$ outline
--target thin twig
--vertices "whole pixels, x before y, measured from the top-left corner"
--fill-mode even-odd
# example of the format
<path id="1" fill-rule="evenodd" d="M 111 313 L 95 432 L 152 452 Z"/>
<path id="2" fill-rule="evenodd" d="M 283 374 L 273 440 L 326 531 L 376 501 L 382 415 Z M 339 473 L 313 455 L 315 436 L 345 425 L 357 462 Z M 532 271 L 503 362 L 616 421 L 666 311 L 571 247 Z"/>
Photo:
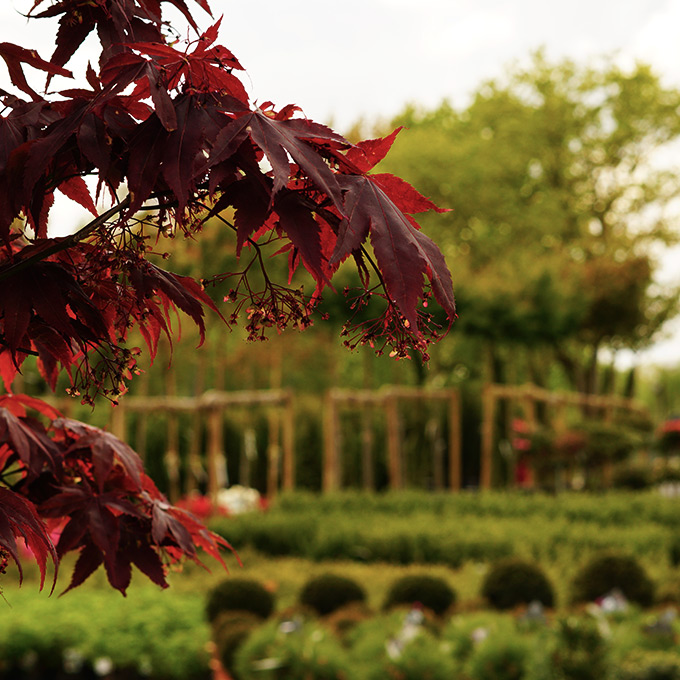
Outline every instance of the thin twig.
<path id="1" fill-rule="evenodd" d="M 51 246 L 47 247 L 24 259 L 21 259 L 6 267 L 0 270 L 0 282 L 31 266 L 33 264 L 44 260 L 53 255 L 73 247 L 114 216 L 127 208 L 131 201 L 131 196 L 128 194 L 121 202 L 104 213 L 73 234 L 55 241 Z"/>

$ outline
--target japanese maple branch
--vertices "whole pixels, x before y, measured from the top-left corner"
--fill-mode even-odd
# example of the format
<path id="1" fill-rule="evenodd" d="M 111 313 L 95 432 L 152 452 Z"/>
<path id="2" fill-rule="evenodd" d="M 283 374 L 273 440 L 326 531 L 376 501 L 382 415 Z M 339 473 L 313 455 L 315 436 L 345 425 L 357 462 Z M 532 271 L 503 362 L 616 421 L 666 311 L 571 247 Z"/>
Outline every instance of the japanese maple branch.
<path id="1" fill-rule="evenodd" d="M 56 241 L 51 245 L 43 249 L 24 259 L 17 261 L 0 271 L 0 282 L 29 267 L 33 264 L 72 247 L 88 236 L 94 231 L 113 217 L 126 209 L 129 205 L 132 197 L 128 195 L 120 202 L 73 234 Z"/>
<path id="2" fill-rule="evenodd" d="M 248 244 L 254 247 L 256 252 L 256 256 L 249 264 L 241 274 L 245 274 L 256 259 L 258 260 L 262 274 L 265 280 L 265 284 L 269 287 L 271 285 L 271 281 L 267 273 L 266 268 L 262 254 L 262 249 L 261 245 L 251 238 L 247 236 L 246 240 Z M 237 233 L 237 229 L 235 225 L 219 214 L 214 215 L 233 231 Z M 202 203 L 197 203 L 203 208 L 207 209 L 209 208 Z"/>

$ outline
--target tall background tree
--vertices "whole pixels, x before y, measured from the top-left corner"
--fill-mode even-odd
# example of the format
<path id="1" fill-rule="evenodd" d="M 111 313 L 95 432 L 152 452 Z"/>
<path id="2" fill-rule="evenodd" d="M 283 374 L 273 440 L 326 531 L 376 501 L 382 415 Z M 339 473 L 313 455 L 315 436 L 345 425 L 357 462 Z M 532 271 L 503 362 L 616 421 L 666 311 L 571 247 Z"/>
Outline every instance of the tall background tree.
<path id="1" fill-rule="evenodd" d="M 35 19 L 58 18 L 56 49 L 48 60 L 25 46 L 0 43 L 14 92 L 2 91 L 4 107 L 0 124 L 0 374 L 8 393 L 0 398 L 0 560 L 18 559 L 16 536 L 25 538 L 37 555 L 44 578 L 46 560 L 75 550 L 79 555 L 69 587 L 77 586 L 102 564 L 112 586 L 125 593 L 134 564 L 157 584 L 164 585 L 166 564 L 186 555 L 197 560 L 197 545 L 217 556 L 223 540 L 207 531 L 188 514 L 170 506 L 143 471 L 136 453 L 104 431 L 62 417 L 41 401 L 11 393 L 13 379 L 31 356 L 48 385 L 55 390 L 60 374 L 68 375 L 69 392 L 89 405 L 101 394 L 115 403 L 138 368 L 139 349 L 127 341 L 136 327 L 153 359 L 162 336 L 173 339 L 173 313 L 182 311 L 195 322 L 203 339 L 205 306 L 230 325 L 243 318 L 249 339 L 262 339 L 270 329 L 307 328 L 320 296 L 343 261 L 353 261 L 360 275 L 356 301 L 360 308 L 377 299 L 383 303 L 375 318 L 357 318 L 344 330 L 350 346 L 367 344 L 398 357 L 422 351 L 443 332 L 425 304 L 432 294 L 443 307 L 446 327 L 456 317 L 451 278 L 438 246 L 420 231 L 411 214 L 438 208 L 399 177 L 371 171 L 392 146 L 394 134 L 354 145 L 327 127 L 303 117 L 295 106 L 252 105 L 237 73 L 243 69 L 234 54 L 216 42 L 221 19 L 201 31 L 184 0 L 35 0 L 29 14 Z M 200 281 L 173 273 L 152 255 L 164 252 L 163 241 L 176 236 L 199 239 L 204 223 L 213 218 L 233 237 L 240 263 L 236 271 L 204 272 Z M 52 235 L 48 220 L 57 190 L 92 212 L 92 220 L 67 237 Z M 91 32 L 101 41 L 98 63 L 88 64 L 83 82 L 55 93 L 48 90 L 55 77 L 72 77 L 66 66 Z M 185 43 L 172 40 L 161 10 L 169 4 L 181 12 L 196 35 Z M 288 261 L 282 281 L 272 276 L 265 256 L 269 250 Z M 48 76 L 43 94 L 28 82 L 26 66 Z M 302 290 L 293 277 L 303 267 L 314 282 L 312 290 Z M 56 522 L 62 531 L 55 548 L 42 521 Z M 207 0 L 196 3 L 210 15 Z M 211 299 L 205 288 L 221 292 Z"/>
<path id="2" fill-rule="evenodd" d="M 624 70 L 608 60 L 588 68 L 569 61 L 550 63 L 538 52 L 526 67 L 513 67 L 504 79 L 482 85 L 466 108 L 458 111 L 446 103 L 429 112 L 411 106 L 393 122 L 409 128 L 380 167 L 403 174 L 435 200 L 456 208 L 435 225 L 426 218 L 422 222 L 432 229 L 458 278 L 457 295 L 461 317 L 455 336 L 485 339 L 487 378 L 503 381 L 509 370 L 543 384 L 557 364 L 571 387 L 582 392 L 597 392 L 597 366 L 603 350 L 637 349 L 651 343 L 664 321 L 677 313 L 677 290 L 662 290 L 653 283 L 660 248 L 677 240 L 677 224 L 670 209 L 680 190 L 680 172 L 668 162 L 668 152 L 680 135 L 680 92 L 663 88 L 656 73 L 643 64 Z M 461 360 L 461 346 L 453 358 L 448 344 L 448 366 Z"/>

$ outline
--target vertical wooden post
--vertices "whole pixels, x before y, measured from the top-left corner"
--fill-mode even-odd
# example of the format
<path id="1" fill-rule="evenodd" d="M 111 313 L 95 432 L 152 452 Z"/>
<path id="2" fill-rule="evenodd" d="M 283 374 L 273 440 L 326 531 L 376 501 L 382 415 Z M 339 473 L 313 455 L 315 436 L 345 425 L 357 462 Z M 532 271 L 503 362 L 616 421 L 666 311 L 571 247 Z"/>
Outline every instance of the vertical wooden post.
<path id="1" fill-rule="evenodd" d="M 289 491 L 293 491 L 295 487 L 295 454 L 294 431 L 294 404 L 291 392 L 286 392 L 282 423 L 283 435 L 283 476 L 282 485 L 284 490 Z"/>
<path id="2" fill-rule="evenodd" d="M 322 479 L 322 491 L 327 492 L 337 491 L 339 485 L 338 472 L 338 434 L 339 428 L 337 406 L 333 390 L 329 390 L 324 397 L 323 415 L 324 443 L 323 468 Z"/>
<path id="3" fill-rule="evenodd" d="M 280 433 L 278 413 L 270 407 L 268 415 L 268 434 L 269 432 L 267 451 L 267 486 L 266 491 L 268 499 L 273 499 L 276 495 L 278 491 L 280 455 Z"/>
<path id="4" fill-rule="evenodd" d="M 172 411 L 168 413 L 166 450 L 164 459 L 168 476 L 168 495 L 171 502 L 176 502 L 180 495 L 180 479 L 179 432 L 178 414 Z"/>
<path id="5" fill-rule="evenodd" d="M 112 408 L 110 419 L 110 432 L 119 439 L 123 441 L 127 441 L 126 432 L 126 428 L 125 407 L 122 400 L 118 405 Z"/>
<path id="6" fill-rule="evenodd" d="M 372 407 L 369 406 L 367 401 L 361 414 L 361 425 L 362 429 L 361 436 L 362 478 L 362 485 L 365 491 L 375 491 L 375 482 L 373 448 L 374 439 L 373 432 L 373 424 L 374 412 Z"/>
<path id="7" fill-rule="evenodd" d="M 148 416 L 147 412 L 137 411 L 136 416 L 133 447 L 143 461 L 146 459 L 147 447 Z M 146 371 L 139 377 L 139 395 L 143 397 L 148 396 L 149 384 L 149 377 Z"/>
<path id="8" fill-rule="evenodd" d="M 179 442 L 179 435 L 178 414 L 174 411 L 168 409 L 167 413 L 166 440 L 166 448 L 164 457 L 164 461 L 168 478 L 168 494 L 171 502 L 175 502 L 179 498 L 180 492 L 179 465 L 180 465 Z M 165 394 L 171 398 L 176 396 L 176 377 L 173 371 L 167 370 L 165 378 Z M 171 352 L 168 347 L 167 352 Z"/>
<path id="9" fill-rule="evenodd" d="M 365 491 L 371 492 L 375 490 L 374 431 L 375 410 L 373 401 L 366 400 L 362 402 L 361 421 L 361 468 L 362 486 Z M 374 359 L 373 352 L 362 351 L 362 386 L 363 394 L 367 397 L 372 394 L 373 387 Z"/>
<path id="10" fill-rule="evenodd" d="M 198 353 L 198 359 L 196 379 L 194 385 L 194 395 L 196 399 L 196 405 L 191 414 L 191 430 L 187 460 L 187 470 L 185 488 L 187 494 L 197 491 L 199 483 L 206 477 L 201 460 L 202 416 L 202 410 L 200 406 L 200 397 L 205 387 L 206 357 L 210 349 L 209 345 L 203 351 Z"/>
<path id="11" fill-rule="evenodd" d="M 269 436 L 267 452 L 268 465 L 267 472 L 267 495 L 271 500 L 278 493 L 281 456 L 281 429 L 280 414 L 277 408 L 270 408 L 268 415 L 268 426 Z M 270 355 L 271 359 L 270 372 L 270 389 L 280 389 L 282 384 L 282 350 L 280 342 L 274 342 L 273 351 Z"/>
<path id="12" fill-rule="evenodd" d="M 385 405 L 388 445 L 388 464 L 390 488 L 394 490 L 398 490 L 403 488 L 403 476 L 401 454 L 398 409 L 398 403 L 395 395 L 388 393 L 385 399 Z"/>
<path id="13" fill-rule="evenodd" d="M 432 475 L 433 487 L 435 491 L 440 491 L 445 488 L 444 475 L 444 453 L 446 446 L 441 435 L 441 420 L 432 416 L 426 423 L 426 435 L 429 439 L 432 447 L 432 464 L 433 468 Z"/>
<path id="14" fill-rule="evenodd" d="M 558 434 L 563 434 L 567 428 L 567 416 L 566 412 L 567 404 L 566 400 L 562 397 L 558 397 L 553 401 L 554 409 L 553 424 L 555 432 Z"/>
<path id="15" fill-rule="evenodd" d="M 225 480 L 224 470 L 226 469 L 226 463 L 223 448 L 223 432 L 222 411 L 217 407 L 212 407 L 208 413 L 208 445 L 207 449 L 208 459 L 208 494 L 212 502 L 216 503 L 217 499 L 217 495 Z"/>
<path id="16" fill-rule="evenodd" d="M 536 396 L 527 385 L 522 388 L 524 395 L 522 399 L 522 403 L 524 414 L 524 416 L 531 431 L 535 428 L 537 422 L 536 403 Z"/>
<path id="17" fill-rule="evenodd" d="M 243 434 L 243 444 L 240 457 L 239 472 L 238 480 L 240 485 L 247 487 L 252 487 L 251 462 L 256 459 L 257 453 L 257 449 L 256 434 L 255 429 L 251 426 L 247 426 Z"/>
<path id="18" fill-rule="evenodd" d="M 450 390 L 448 398 L 449 442 L 449 485 L 451 491 L 458 491 L 462 488 L 461 469 L 461 442 L 460 401 L 458 392 L 454 390 Z"/>
<path id="19" fill-rule="evenodd" d="M 487 384 L 483 386 L 482 401 L 482 433 L 480 465 L 480 477 L 479 484 L 481 489 L 486 490 L 491 488 L 492 484 L 492 474 L 495 412 L 496 398 L 492 384 Z"/>

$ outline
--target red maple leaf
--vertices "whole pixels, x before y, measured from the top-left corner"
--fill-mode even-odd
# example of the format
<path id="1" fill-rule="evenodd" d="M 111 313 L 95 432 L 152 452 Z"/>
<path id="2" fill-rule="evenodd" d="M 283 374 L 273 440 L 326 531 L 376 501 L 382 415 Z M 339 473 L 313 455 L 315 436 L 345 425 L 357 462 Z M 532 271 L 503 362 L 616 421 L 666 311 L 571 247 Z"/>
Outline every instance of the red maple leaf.
<path id="1" fill-rule="evenodd" d="M 16 541 L 17 536 L 23 538 L 27 546 L 32 552 L 39 566 L 41 577 L 40 588 L 43 588 L 46 575 L 46 566 L 48 556 L 52 559 L 55 565 L 54 579 L 52 589 L 56 583 L 58 558 L 55 549 L 43 523 L 39 517 L 33 505 L 26 499 L 7 489 L 0 487 L 0 548 L 4 549 L 16 563 L 19 570 L 20 582 L 24 578 Z"/>
<path id="2" fill-rule="evenodd" d="M 369 234 L 386 287 L 387 292 L 408 322 L 408 326 L 416 332 L 418 328 L 416 306 L 418 300 L 422 295 L 424 275 L 430 280 L 436 298 L 452 321 L 455 317 L 455 303 L 453 298 L 451 277 L 442 254 L 432 240 L 416 229 L 406 215 L 404 215 L 378 184 L 373 182 L 371 176 L 346 176 L 338 177 L 345 194 L 344 212 L 347 216 L 340 225 L 336 246 L 330 264 L 339 262 L 350 254 L 359 250 Z"/>

